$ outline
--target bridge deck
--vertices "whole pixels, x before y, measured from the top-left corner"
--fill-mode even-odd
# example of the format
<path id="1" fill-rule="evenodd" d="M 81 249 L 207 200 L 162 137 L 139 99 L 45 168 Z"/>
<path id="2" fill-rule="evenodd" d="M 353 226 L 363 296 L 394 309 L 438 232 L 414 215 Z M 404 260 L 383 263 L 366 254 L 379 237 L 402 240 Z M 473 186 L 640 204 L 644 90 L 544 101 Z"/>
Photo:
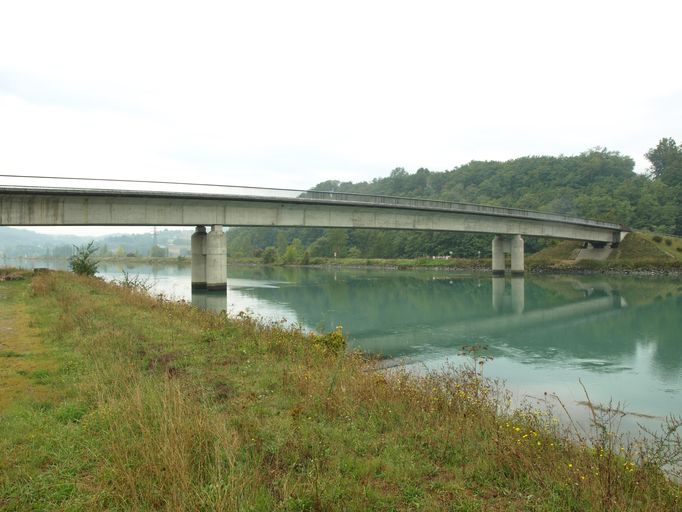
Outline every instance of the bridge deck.
<path id="1" fill-rule="evenodd" d="M 613 223 L 558 214 L 504 207 L 428 199 L 307 190 L 300 190 L 137 180 L 81 179 L 0 175 L 0 225 L 28 226 L 65 225 L 149 225 L 164 226 L 199 225 L 309 227 L 451 231 L 549 237 L 611 243 L 620 241 L 627 228 Z M 63 186 L 75 181 L 78 186 Z"/>
<path id="2" fill-rule="evenodd" d="M 339 204 L 348 205 L 454 212 L 567 223 L 578 225 L 598 227 L 614 230 L 628 230 L 624 226 L 604 221 L 574 217 L 566 215 L 505 207 L 428 199 L 337 192 L 249 187 L 233 187 L 237 193 L 188 192 L 120 189 L 0 186 L 0 195 L 7 194 L 58 196 L 91 196 L 169 199 L 216 200 L 245 200 L 250 201 L 322 204 L 333 205 Z"/>

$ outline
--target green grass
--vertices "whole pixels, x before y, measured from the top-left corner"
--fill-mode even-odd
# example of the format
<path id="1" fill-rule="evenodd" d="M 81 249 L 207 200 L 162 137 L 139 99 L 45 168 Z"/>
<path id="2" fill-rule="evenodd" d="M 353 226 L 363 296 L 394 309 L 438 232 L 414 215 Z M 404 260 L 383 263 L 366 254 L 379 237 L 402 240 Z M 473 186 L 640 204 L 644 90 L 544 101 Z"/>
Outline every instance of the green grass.
<path id="1" fill-rule="evenodd" d="M 678 261 L 682 261 L 682 237 L 677 237 L 670 235 L 665 235 L 648 232 L 640 232 L 639 235 L 654 245 L 660 251 L 672 258 Z M 655 236 L 657 240 L 653 240 Z M 658 241 L 659 237 L 661 241 Z"/>
<path id="2" fill-rule="evenodd" d="M 12 298 L 31 310 L 34 326 L 53 362 L 28 372 L 23 385 L 52 391 L 39 399 L 19 396 L 0 412 L 0 510 L 428 510 L 543 511 L 578 510 L 680 510 L 680 487 L 666 479 L 644 452 L 612 453 L 607 438 L 595 438 L 595 445 L 608 449 L 601 453 L 570 440 L 546 415 L 528 409 L 509 411 L 506 394 L 470 369 L 453 369 L 420 377 L 400 372 L 385 374 L 374 370 L 372 361 L 339 349 L 343 344 L 339 333 L 308 335 L 276 325 L 263 325 L 247 317 L 232 318 L 197 310 L 186 304 L 157 300 L 132 290 L 64 273 L 48 273 L 13 287 Z"/>
<path id="3" fill-rule="evenodd" d="M 661 235 L 661 241 L 657 243 L 654 239 L 657 235 L 645 232 L 631 232 L 626 237 L 612 252 L 606 261 L 586 260 L 575 261 L 576 251 L 580 244 L 573 241 L 563 241 L 541 251 L 526 258 L 526 265 L 529 270 L 563 270 L 567 269 L 582 270 L 633 271 L 678 271 L 682 270 L 682 239 Z M 670 240 L 670 245 L 666 244 L 665 240 Z"/>
<path id="4" fill-rule="evenodd" d="M 632 261 L 636 260 L 659 261 L 663 264 L 671 262 L 674 258 L 660 248 L 659 245 L 652 242 L 650 237 L 641 232 L 634 232 L 629 234 L 609 256 L 609 260 L 628 260 Z"/>
<path id="5" fill-rule="evenodd" d="M 573 260 L 581 246 L 581 242 L 575 241 L 556 241 L 555 243 L 534 254 L 527 256 L 526 261 L 532 262 L 536 260 L 541 261 L 552 261 Z"/>

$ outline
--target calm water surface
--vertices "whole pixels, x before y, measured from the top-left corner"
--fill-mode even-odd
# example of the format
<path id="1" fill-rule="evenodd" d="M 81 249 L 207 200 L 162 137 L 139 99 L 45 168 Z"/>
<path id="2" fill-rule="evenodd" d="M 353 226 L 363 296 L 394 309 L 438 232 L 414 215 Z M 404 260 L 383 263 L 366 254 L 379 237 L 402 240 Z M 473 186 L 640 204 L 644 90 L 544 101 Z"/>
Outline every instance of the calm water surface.
<path id="1" fill-rule="evenodd" d="M 101 265 L 100 274 L 107 279 L 121 278 L 123 269 L 154 282 L 154 292 L 190 301 L 201 307 L 235 313 L 245 310 L 268 321 L 285 321 L 307 329 L 330 330 L 342 325 L 352 347 L 387 356 L 419 372 L 469 361 L 459 354 L 462 346 L 477 343 L 486 345 L 492 360 L 485 365 L 485 375 L 503 379 L 518 400 L 558 395 L 576 416 L 586 415 L 581 380 L 596 403 L 620 402 L 632 413 L 623 422 L 628 430 L 637 423 L 658 422 L 668 414 L 682 415 L 682 279 L 578 276 L 528 276 L 524 278 L 493 278 L 485 274 L 462 273 L 229 267 L 227 293 L 191 293 L 189 267 Z M 55 262 L 23 261 L 20 266 L 64 266 Z M 4 264 L 18 265 L 17 260 L 7 260 Z"/>

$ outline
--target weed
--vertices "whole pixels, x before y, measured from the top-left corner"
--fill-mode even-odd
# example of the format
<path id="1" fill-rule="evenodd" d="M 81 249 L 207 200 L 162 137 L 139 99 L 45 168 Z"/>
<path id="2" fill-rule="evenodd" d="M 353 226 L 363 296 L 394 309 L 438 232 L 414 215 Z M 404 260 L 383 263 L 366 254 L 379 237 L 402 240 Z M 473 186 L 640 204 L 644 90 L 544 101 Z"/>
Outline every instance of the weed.
<path id="1" fill-rule="evenodd" d="M 343 334 L 342 327 L 338 325 L 335 330 L 324 334 L 319 334 L 311 333 L 307 336 L 313 345 L 326 351 L 332 353 L 340 353 L 344 351 L 346 347 L 346 340 Z"/>
<path id="2" fill-rule="evenodd" d="M 153 286 L 153 282 L 148 278 L 137 275 L 132 275 L 125 270 L 122 270 L 123 277 L 120 279 L 111 281 L 115 284 L 122 287 L 136 291 L 145 293 L 150 291 Z"/>

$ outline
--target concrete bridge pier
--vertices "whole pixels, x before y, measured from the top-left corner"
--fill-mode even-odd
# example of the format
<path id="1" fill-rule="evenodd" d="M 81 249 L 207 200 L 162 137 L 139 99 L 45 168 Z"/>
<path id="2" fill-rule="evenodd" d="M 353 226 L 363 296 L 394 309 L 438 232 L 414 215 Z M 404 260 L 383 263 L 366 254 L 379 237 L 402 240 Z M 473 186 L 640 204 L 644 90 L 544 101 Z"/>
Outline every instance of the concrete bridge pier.
<path id="1" fill-rule="evenodd" d="M 206 248 L 206 243 L 207 235 L 205 226 L 199 224 L 191 237 L 191 285 L 192 289 L 205 289 L 207 285 Z"/>
<path id="2" fill-rule="evenodd" d="M 226 263 L 226 240 L 222 225 L 216 224 L 211 226 L 211 230 L 206 237 L 206 288 L 209 290 L 226 290 L 226 276 L 227 272 Z"/>
<path id="3" fill-rule="evenodd" d="M 505 253 L 504 246 L 506 241 L 501 235 L 496 235 L 492 242 L 492 271 L 494 276 L 504 276 L 505 272 Z"/>
<path id="4" fill-rule="evenodd" d="M 523 238 L 519 235 L 514 235 L 510 238 L 504 237 L 500 235 L 496 235 L 492 242 L 492 267 L 493 275 L 502 276 L 505 274 L 505 253 L 511 253 L 511 271 L 512 275 L 524 275 L 524 243 Z"/>

